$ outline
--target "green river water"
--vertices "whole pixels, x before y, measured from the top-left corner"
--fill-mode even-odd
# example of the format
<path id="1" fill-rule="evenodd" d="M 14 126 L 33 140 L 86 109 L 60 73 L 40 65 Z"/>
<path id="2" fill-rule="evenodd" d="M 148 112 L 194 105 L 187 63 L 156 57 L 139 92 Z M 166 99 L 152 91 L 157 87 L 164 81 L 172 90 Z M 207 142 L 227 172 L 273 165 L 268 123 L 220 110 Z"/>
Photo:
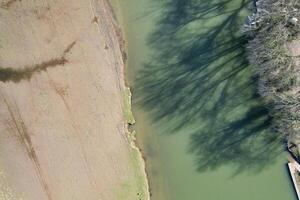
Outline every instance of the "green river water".
<path id="1" fill-rule="evenodd" d="M 295 194 L 286 167 L 286 156 L 283 152 L 282 139 L 270 129 L 271 120 L 260 98 L 255 92 L 256 82 L 253 69 L 248 63 L 246 58 L 245 45 L 247 38 L 240 34 L 240 28 L 248 12 L 248 1 L 242 0 L 113 0 L 114 6 L 119 20 L 122 25 L 128 52 L 128 59 L 126 72 L 127 82 L 133 92 L 133 111 L 137 122 L 133 127 L 137 132 L 138 143 L 145 157 L 152 195 L 152 200 L 296 200 Z"/>

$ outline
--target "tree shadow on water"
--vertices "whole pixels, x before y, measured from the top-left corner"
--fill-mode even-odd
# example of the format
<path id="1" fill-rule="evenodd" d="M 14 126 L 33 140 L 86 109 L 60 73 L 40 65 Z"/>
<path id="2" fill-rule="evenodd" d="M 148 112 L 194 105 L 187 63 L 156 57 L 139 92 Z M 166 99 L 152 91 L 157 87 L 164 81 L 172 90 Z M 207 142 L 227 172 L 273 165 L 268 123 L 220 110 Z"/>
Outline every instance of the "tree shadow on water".
<path id="1" fill-rule="evenodd" d="M 138 74 L 136 82 L 136 103 L 146 108 L 155 121 L 163 124 L 168 130 L 167 132 L 175 133 L 182 130 L 191 134 L 189 153 L 195 155 L 197 168 L 199 171 L 212 170 L 224 165 L 233 165 L 237 173 L 247 170 L 259 172 L 273 162 L 280 151 L 281 138 L 270 130 L 271 119 L 261 100 L 255 91 L 256 83 L 252 69 L 247 62 L 245 47 L 248 38 L 240 33 L 240 28 L 244 21 L 250 2 L 245 0 L 164 0 L 162 14 L 157 21 L 156 29 L 148 39 L 148 44 L 154 53 L 151 59 Z"/>

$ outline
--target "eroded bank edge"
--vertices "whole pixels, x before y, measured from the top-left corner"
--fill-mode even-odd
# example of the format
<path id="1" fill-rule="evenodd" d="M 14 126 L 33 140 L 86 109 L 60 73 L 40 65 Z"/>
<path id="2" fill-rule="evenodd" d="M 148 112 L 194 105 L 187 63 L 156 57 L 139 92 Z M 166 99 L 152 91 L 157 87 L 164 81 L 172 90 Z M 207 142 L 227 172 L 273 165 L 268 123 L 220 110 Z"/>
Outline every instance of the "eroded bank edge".
<path id="1" fill-rule="evenodd" d="M 129 130 L 129 126 L 134 124 L 135 120 L 132 112 L 132 108 L 131 104 L 132 100 L 132 95 L 129 87 L 127 86 L 126 81 L 125 71 L 127 56 L 127 51 L 122 31 L 121 24 L 118 19 L 119 14 L 117 9 L 115 7 L 116 2 L 112 3 L 112 0 L 106 0 L 107 9 L 111 13 L 112 17 L 111 17 L 115 34 L 118 40 L 119 48 L 120 52 L 122 56 L 122 78 L 119 83 L 123 86 L 122 89 L 123 95 L 122 93 L 123 105 L 122 104 L 124 119 L 125 123 L 126 137 L 131 147 L 134 151 L 133 162 L 134 167 L 138 169 L 142 172 L 142 177 L 139 177 L 138 179 L 139 188 L 142 192 L 137 194 L 141 199 L 150 200 L 150 192 L 148 175 L 146 171 L 146 168 L 144 156 L 143 157 L 142 152 L 138 146 L 135 136 L 136 132 Z"/>

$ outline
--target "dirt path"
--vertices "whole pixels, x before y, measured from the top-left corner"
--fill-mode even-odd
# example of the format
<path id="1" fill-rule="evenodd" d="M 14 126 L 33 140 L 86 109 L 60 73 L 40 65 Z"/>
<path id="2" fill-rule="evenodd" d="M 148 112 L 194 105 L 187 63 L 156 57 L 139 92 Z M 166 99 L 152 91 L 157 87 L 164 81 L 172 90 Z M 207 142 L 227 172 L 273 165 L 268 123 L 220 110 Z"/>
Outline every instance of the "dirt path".
<path id="1" fill-rule="evenodd" d="M 147 199 L 143 167 L 141 163 L 139 154 L 136 150 L 131 148 L 126 138 L 122 107 L 123 103 L 124 83 L 122 54 L 119 47 L 118 34 L 115 29 L 113 17 L 105 0 L 0 0 L 0 199 L 49 200 L 132 200 Z"/>

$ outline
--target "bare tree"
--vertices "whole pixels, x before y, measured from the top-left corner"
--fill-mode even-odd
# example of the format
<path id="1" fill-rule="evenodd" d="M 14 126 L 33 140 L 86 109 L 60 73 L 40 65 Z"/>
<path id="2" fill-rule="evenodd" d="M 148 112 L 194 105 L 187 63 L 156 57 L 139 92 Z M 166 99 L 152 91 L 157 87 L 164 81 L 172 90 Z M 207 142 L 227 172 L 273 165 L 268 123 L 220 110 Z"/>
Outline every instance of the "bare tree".
<path id="1" fill-rule="evenodd" d="M 270 112 L 274 120 L 273 126 L 274 130 L 286 136 L 287 143 L 299 144 L 300 138 L 300 87 L 299 80 L 300 74 L 299 72 L 300 66 L 297 66 L 295 60 L 286 47 L 286 43 L 299 39 L 300 27 L 298 20 L 300 17 L 300 0 L 254 0 L 255 7 L 255 11 L 252 15 L 248 17 L 248 21 L 243 30 L 252 38 L 248 44 L 249 60 L 256 68 L 258 79 L 258 92 L 267 102 L 269 106 Z"/>

